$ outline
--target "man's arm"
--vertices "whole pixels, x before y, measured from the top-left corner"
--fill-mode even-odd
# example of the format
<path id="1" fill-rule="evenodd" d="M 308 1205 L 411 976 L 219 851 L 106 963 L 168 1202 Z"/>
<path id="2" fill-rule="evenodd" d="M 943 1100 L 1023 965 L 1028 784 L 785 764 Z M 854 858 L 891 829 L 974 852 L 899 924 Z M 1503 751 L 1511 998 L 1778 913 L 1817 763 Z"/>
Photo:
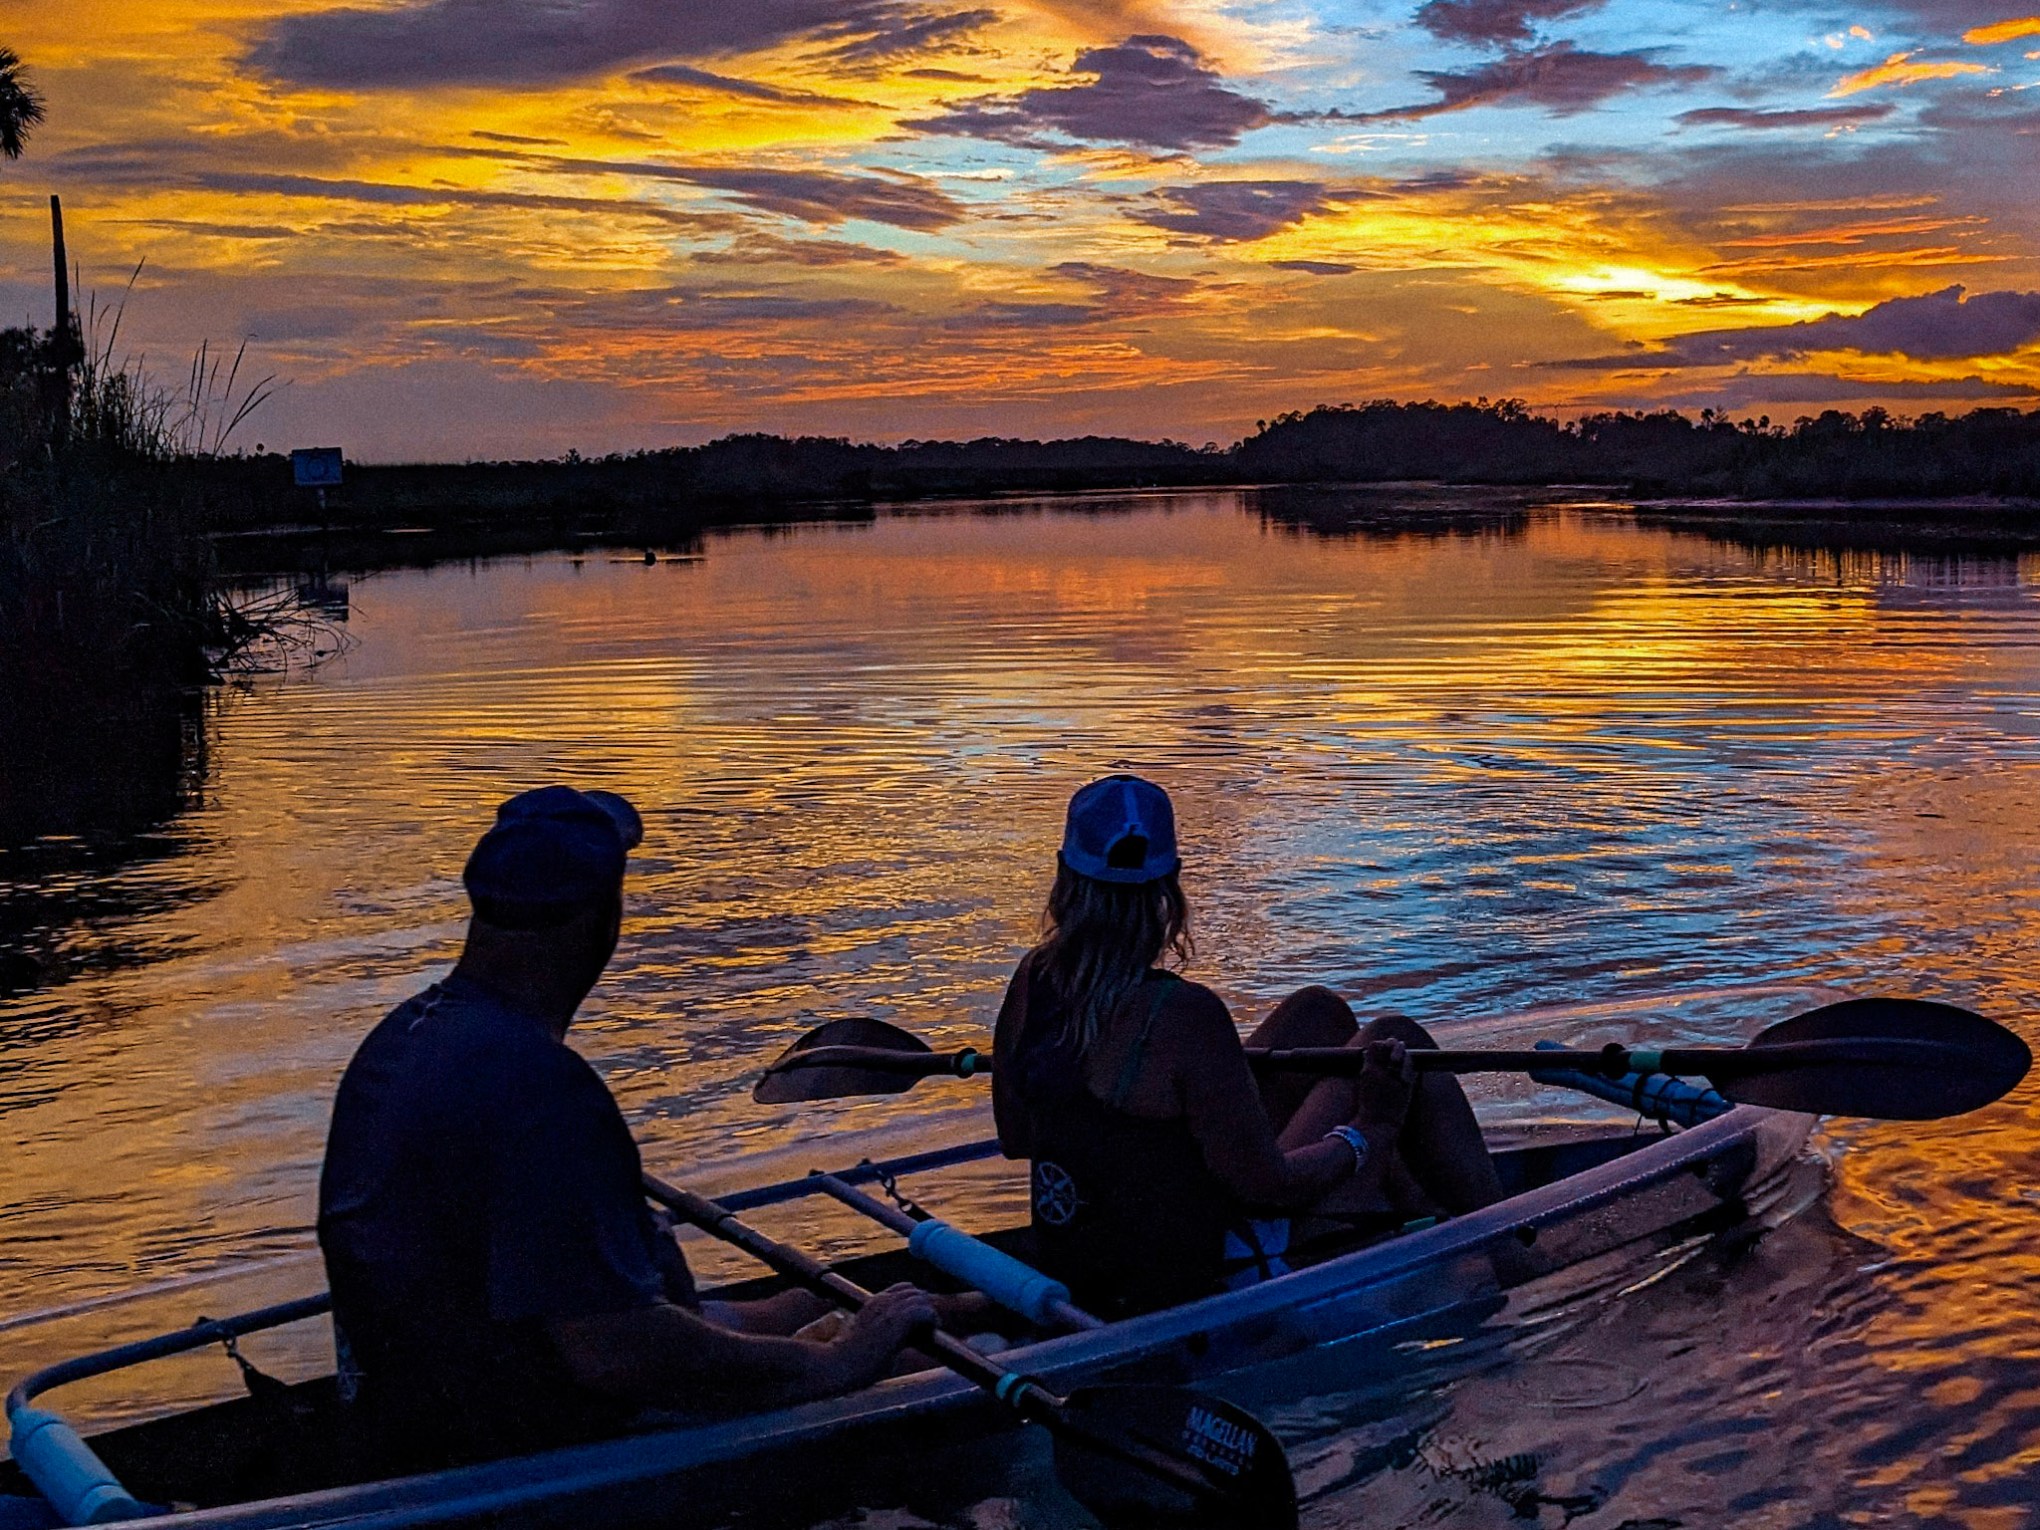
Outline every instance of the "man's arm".
<path id="1" fill-rule="evenodd" d="M 826 1314 L 840 1309 L 805 1290 L 791 1289 L 769 1297 L 745 1301 L 706 1300 L 700 1304 L 699 1315 L 715 1325 L 742 1333 L 765 1335 L 790 1335 Z"/>
<path id="2" fill-rule="evenodd" d="M 934 1314 L 926 1294 L 904 1283 L 881 1292 L 828 1343 L 736 1332 L 668 1303 L 548 1322 L 545 1329 L 577 1385 L 634 1403 L 706 1412 L 737 1413 L 789 1405 L 852 1390 L 881 1378 L 913 1330 L 933 1322 Z"/>

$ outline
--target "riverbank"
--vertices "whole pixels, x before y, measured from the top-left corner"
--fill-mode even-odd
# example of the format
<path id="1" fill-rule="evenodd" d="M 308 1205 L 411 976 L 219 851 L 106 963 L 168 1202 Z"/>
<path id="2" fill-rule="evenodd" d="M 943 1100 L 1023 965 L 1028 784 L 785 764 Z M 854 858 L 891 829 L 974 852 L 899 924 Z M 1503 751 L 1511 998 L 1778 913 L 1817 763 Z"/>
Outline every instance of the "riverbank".
<path id="1" fill-rule="evenodd" d="M 320 510 L 310 491 L 293 488 L 288 459 L 276 454 L 184 463 L 211 505 L 214 531 L 227 536 L 322 537 L 372 548 L 390 538 L 432 536 L 434 557 L 604 542 L 673 548 L 717 525 L 849 514 L 887 502 L 1173 488 L 1276 486 L 1304 489 L 1417 482 L 1597 493 L 1603 497 L 1705 507 L 1705 515 L 1768 524 L 1801 516 L 1833 524 L 1886 526 L 1921 513 L 1996 521 L 2021 534 L 2040 519 L 2040 414 L 2001 409 L 1900 421 L 1874 410 L 1860 416 L 1831 412 L 1787 426 L 1672 413 L 1595 415 L 1568 422 L 1534 414 L 1515 401 L 1470 404 L 1377 403 L 1283 415 L 1230 448 L 1096 437 L 1044 442 L 998 439 L 882 445 L 813 437 L 731 436 L 694 447 L 593 458 L 454 464 L 354 465 Z"/>
<path id="2" fill-rule="evenodd" d="M 1638 500 L 1632 508 L 1638 524 L 1752 545 L 1855 551 L 1881 551 L 1935 555 L 2013 555 L 2040 548 L 2040 500 L 1967 496 L 1937 499 L 1799 500 Z"/>

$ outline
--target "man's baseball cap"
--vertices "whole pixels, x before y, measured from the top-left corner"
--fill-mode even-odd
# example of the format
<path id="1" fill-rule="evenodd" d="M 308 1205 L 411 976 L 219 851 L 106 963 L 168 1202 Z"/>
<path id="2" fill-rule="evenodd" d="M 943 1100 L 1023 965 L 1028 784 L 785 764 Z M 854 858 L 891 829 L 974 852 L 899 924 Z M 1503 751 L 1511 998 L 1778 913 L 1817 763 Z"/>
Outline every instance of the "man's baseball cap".
<path id="1" fill-rule="evenodd" d="M 1171 801 L 1163 789 L 1135 775 L 1119 774 L 1097 780 L 1080 789 L 1070 801 L 1060 860 L 1072 871 L 1100 881 L 1123 884 L 1144 884 L 1177 872 L 1180 866 Z"/>
<path id="2" fill-rule="evenodd" d="M 536 928 L 563 921 L 610 896 L 622 882 L 628 851 L 641 843 L 644 825 L 629 801 L 608 791 L 581 791 L 557 784 L 521 793 L 500 805 L 494 825 L 479 839 L 464 868 L 463 881 L 476 908 L 515 927 Z"/>

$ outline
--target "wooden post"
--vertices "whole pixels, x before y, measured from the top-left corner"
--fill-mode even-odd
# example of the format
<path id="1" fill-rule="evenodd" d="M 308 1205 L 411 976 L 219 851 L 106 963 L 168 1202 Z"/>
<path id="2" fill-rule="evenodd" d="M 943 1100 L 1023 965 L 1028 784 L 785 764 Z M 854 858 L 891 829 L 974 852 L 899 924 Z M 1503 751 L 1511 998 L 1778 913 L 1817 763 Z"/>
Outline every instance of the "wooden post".
<path id="1" fill-rule="evenodd" d="M 53 193 L 50 197 L 52 226 L 55 291 L 55 332 L 64 333 L 69 331 L 71 308 L 68 266 L 63 227 L 60 197 Z"/>
<path id="2" fill-rule="evenodd" d="M 82 338 L 72 306 L 67 255 L 64 237 L 60 197 L 53 193 L 50 198 L 55 289 L 55 321 L 52 333 L 51 423 L 55 444 L 62 445 L 68 437 L 72 404 L 73 369 L 83 357 Z"/>

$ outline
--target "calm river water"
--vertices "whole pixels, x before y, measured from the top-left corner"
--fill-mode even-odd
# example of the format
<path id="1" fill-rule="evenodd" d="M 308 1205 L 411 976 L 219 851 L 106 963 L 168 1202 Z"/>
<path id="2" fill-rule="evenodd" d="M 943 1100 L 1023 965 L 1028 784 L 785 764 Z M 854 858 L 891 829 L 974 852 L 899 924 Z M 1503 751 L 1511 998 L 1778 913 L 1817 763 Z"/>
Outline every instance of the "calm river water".
<path id="1" fill-rule="evenodd" d="M 646 813 L 622 952 L 574 1037 L 614 1087 L 653 1167 L 711 1188 L 981 1133 L 983 1100 L 963 1084 L 797 1112 L 750 1103 L 758 1065 L 820 1018 L 871 1013 L 952 1045 L 984 1037 L 1007 973 L 1035 929 L 1068 791 L 1114 766 L 1149 772 L 1176 794 L 1204 978 L 1246 1019 L 1306 980 L 1415 1015 L 1462 1045 L 1528 1036 L 1731 1040 L 1837 993 L 1914 994 L 1977 1007 L 2026 1031 L 2040 985 L 2040 562 L 1754 552 L 1579 506 L 1500 516 L 1430 493 L 1421 534 L 1390 534 L 1347 504 L 1222 493 L 999 504 L 716 536 L 686 560 L 557 555 L 375 575 L 354 584 L 353 649 L 321 669 L 219 696 L 210 718 L 202 801 L 129 859 L 57 844 L 0 855 L 0 891 L 48 910 L 33 936 L 56 981 L 0 1004 L 0 1371 L 320 1285 L 308 1235 L 329 1093 L 360 1034 L 452 958 L 462 923 L 461 860 L 501 796 L 552 779 L 624 790 Z M 1813 1205 L 1749 1250 L 1712 1249 L 1497 1321 L 1464 1344 L 1384 1356 L 1341 1393 L 1279 1408 L 1316 1526 L 1556 1524 L 1620 1526 L 2040 1525 L 2040 1139 L 2032 1085 L 1986 1113 L 1932 1126 L 1838 1123 L 1817 1136 Z M 77 1412 L 109 1419 L 235 1388 L 216 1354 L 77 1395 Z M 1487 1080 L 1476 1098 L 1491 1119 L 1593 1118 L 1602 1106 Z M 1062 1510 L 1010 1483 L 949 1519 L 981 1530 L 1055 1522 Z M 966 1221 L 1016 1213 L 1015 1185 L 989 1172 L 949 1189 L 940 1208 Z M 846 1217 L 810 1209 L 770 1223 L 836 1252 L 875 1242 Z M 316 1366 L 325 1339 L 311 1330 L 251 1346 L 285 1372 Z M 888 1510 L 840 1524 L 924 1524 Z"/>

